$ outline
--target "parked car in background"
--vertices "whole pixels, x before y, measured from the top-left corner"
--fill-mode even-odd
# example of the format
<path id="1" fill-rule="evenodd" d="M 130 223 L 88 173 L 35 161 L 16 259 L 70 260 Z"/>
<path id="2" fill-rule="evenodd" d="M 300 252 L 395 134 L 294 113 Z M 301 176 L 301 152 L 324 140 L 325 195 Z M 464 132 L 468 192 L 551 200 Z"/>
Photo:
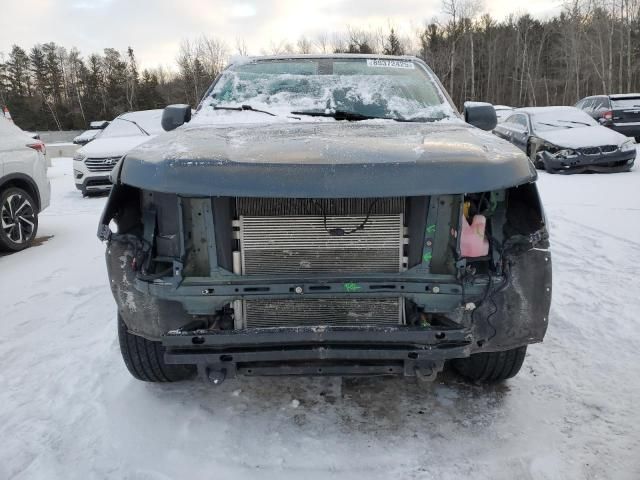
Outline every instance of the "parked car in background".
<path id="1" fill-rule="evenodd" d="M 73 139 L 73 143 L 81 146 L 85 145 L 97 137 L 103 130 L 94 130 L 90 129 L 84 131 Z"/>
<path id="2" fill-rule="evenodd" d="M 84 145 L 95 139 L 109 124 L 111 122 L 105 121 L 94 121 L 90 123 L 90 129 L 85 131 L 73 139 L 73 144 Z"/>
<path id="3" fill-rule="evenodd" d="M 587 97 L 579 101 L 575 106 L 579 108 L 596 120 L 601 124 L 629 137 L 633 137 L 640 143 L 640 93 L 633 94 L 616 94 Z"/>
<path id="4" fill-rule="evenodd" d="M 634 140 L 601 125 L 586 113 L 574 107 L 533 107 L 515 110 L 508 118 L 493 130 L 496 135 L 509 141 L 527 153 L 530 159 L 536 167 L 551 172 L 579 173 L 587 171 L 598 172 L 617 172 L 628 171 L 632 168 L 636 155 L 636 146 Z"/>
<path id="5" fill-rule="evenodd" d="M 109 174 L 119 159 L 131 149 L 149 140 L 162 131 L 161 123 L 162 109 L 126 113 L 119 116 L 107 125 L 98 138 L 78 150 L 73 161 L 74 178 L 77 189 L 85 196 L 92 193 L 98 193 L 108 191 L 111 187 Z"/>
<path id="6" fill-rule="evenodd" d="M 49 205 L 50 197 L 50 186 L 47 176 L 47 168 L 44 154 L 45 146 L 41 141 L 32 138 L 0 114 L 0 250 L 18 251 L 28 247 L 33 241 L 37 233 L 39 213 Z"/>
<path id="7" fill-rule="evenodd" d="M 494 110 L 495 108 L 498 123 L 502 122 L 503 121 L 513 112 L 514 108 L 509 106 L 503 105 L 494 105 Z"/>
<path id="8" fill-rule="evenodd" d="M 99 238 L 107 241 L 106 258 L 109 281 L 117 306 L 119 340 L 124 363 L 135 378 L 161 383 L 189 378 L 195 371 L 214 384 L 234 375 L 403 375 L 434 379 L 447 360 L 470 382 L 498 382 L 514 376 L 521 368 L 527 345 L 542 340 L 547 327 L 551 293 L 551 262 L 545 218 L 535 182 L 536 171 L 522 152 L 490 134 L 497 122 L 492 104 L 466 103 L 464 121 L 438 79 L 424 62 L 412 57 L 349 55 L 291 55 L 246 59 L 225 69 L 208 92 L 193 118 L 189 105 L 167 106 L 161 123 L 168 132 L 130 151 L 113 171 L 114 186 L 99 225 Z"/>

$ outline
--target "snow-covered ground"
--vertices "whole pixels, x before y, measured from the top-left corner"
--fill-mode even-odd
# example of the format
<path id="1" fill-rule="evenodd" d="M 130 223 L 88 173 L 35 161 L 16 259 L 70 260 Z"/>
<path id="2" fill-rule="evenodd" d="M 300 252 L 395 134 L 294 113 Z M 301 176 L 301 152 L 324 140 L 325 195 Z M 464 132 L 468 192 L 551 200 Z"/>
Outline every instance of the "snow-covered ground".
<path id="1" fill-rule="evenodd" d="M 497 387 L 469 386 L 448 371 L 432 385 L 401 378 L 356 380 L 287 378 L 232 380 L 217 388 L 196 381 L 177 385 L 149 385 L 131 379 L 121 360 L 116 338 L 115 307 L 108 288 L 102 246 L 94 234 L 104 198 L 83 199 L 72 183 L 71 159 L 56 159 L 50 172 L 53 190 L 52 206 L 40 217 L 40 244 L 21 253 L 0 257 L 0 479 L 256 479 L 302 479 L 353 478 L 382 479 L 640 479 L 640 168 L 628 174 L 566 176 L 541 174 L 540 188 L 551 224 L 554 267 L 554 296 L 549 331 L 544 344 L 531 346 L 519 377 Z"/>

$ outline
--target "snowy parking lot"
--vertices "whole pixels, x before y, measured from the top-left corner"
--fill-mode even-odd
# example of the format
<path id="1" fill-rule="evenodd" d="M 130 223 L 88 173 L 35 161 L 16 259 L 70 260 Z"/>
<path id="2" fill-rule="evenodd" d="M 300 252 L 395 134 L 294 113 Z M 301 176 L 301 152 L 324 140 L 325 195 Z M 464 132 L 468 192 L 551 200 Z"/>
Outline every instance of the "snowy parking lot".
<path id="1" fill-rule="evenodd" d="M 97 220 L 106 198 L 83 198 L 73 185 L 71 158 L 58 158 L 49 170 L 53 193 L 51 207 L 40 216 L 39 240 L 29 250 L 0 257 L 0 479 L 233 479 L 332 478 L 403 479 L 640 479 L 640 224 L 640 166 L 625 174 L 564 176 L 541 173 L 539 184 L 551 228 L 554 269 L 554 289 L 549 331 L 544 343 L 530 346 L 521 374 L 502 385 L 490 387 L 470 386 L 448 370 L 433 383 L 417 383 L 414 379 L 250 378 L 230 380 L 216 388 L 197 381 L 172 385 L 144 384 L 130 377 L 121 359 L 116 334 L 115 305 L 108 287 L 102 245 L 96 237 Z"/>

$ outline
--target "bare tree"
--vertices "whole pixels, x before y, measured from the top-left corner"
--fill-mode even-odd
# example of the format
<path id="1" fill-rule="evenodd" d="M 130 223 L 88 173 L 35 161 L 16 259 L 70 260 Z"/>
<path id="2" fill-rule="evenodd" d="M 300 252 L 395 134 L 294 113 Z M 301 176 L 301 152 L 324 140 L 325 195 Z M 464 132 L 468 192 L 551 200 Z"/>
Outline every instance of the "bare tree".
<path id="1" fill-rule="evenodd" d="M 270 43 L 269 49 L 265 51 L 264 49 L 262 50 L 264 54 L 275 55 L 282 55 L 288 53 L 294 53 L 294 50 L 290 43 L 289 44 L 286 40 L 282 40 L 278 42 L 271 40 Z"/>
<path id="2" fill-rule="evenodd" d="M 321 53 L 325 54 L 330 52 L 330 40 L 327 31 L 317 34 L 315 38 L 314 43 L 316 47 Z"/>
<path id="3" fill-rule="evenodd" d="M 246 43 L 243 37 L 236 37 L 235 46 L 236 44 L 236 51 L 239 56 L 244 56 L 242 57 L 248 56 L 248 51 Z"/>
<path id="4" fill-rule="evenodd" d="M 303 36 L 298 39 L 297 44 L 297 51 L 302 54 L 310 54 L 312 51 L 313 46 L 311 41 L 305 36 Z"/>
<path id="5" fill-rule="evenodd" d="M 229 51 L 228 47 L 224 41 L 213 37 L 201 36 L 197 43 L 198 55 L 203 66 L 207 74 L 210 78 L 215 78 L 224 68 L 228 61 Z"/>

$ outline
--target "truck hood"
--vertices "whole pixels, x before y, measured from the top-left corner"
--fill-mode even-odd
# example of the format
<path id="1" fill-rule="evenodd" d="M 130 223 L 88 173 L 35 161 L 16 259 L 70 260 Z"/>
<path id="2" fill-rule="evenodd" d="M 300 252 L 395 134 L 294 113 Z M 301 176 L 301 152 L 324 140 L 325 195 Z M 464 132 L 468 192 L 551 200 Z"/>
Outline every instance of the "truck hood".
<path id="1" fill-rule="evenodd" d="M 91 158 L 119 157 L 124 155 L 133 148 L 151 140 L 154 136 L 134 135 L 136 136 L 115 137 L 101 138 L 99 137 L 78 150 L 78 154 Z"/>
<path id="2" fill-rule="evenodd" d="M 186 195 L 314 198 L 335 197 L 410 196 L 467 193 L 499 189 L 534 181 L 537 173 L 524 154 L 510 144 L 488 133 L 462 123 L 401 123 L 386 120 L 359 122 L 316 122 L 221 126 L 186 126 L 158 137 L 131 151 L 120 165 L 119 182 L 148 190 Z"/>
<path id="3" fill-rule="evenodd" d="M 629 140 L 629 138 L 608 128 L 599 126 L 593 126 L 562 129 L 545 132 L 536 132 L 536 136 L 554 145 L 559 147 L 575 149 L 589 147 L 597 147 L 605 145 L 614 145 L 619 146 L 624 142 Z"/>

